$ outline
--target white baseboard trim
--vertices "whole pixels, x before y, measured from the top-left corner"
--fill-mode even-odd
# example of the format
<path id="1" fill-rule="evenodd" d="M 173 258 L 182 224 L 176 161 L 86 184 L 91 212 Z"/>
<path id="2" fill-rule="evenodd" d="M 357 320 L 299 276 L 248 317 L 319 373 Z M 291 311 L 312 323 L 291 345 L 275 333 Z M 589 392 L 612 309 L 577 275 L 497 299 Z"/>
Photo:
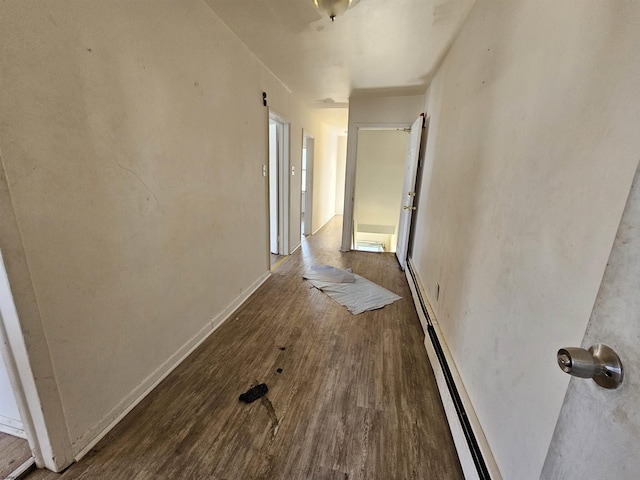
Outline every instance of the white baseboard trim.
<path id="1" fill-rule="evenodd" d="M 36 463 L 34 458 L 30 457 L 9 474 L 4 480 L 25 480 L 32 471 L 36 470 Z"/>
<path id="2" fill-rule="evenodd" d="M 21 438 L 27 439 L 22 422 L 2 415 L 0 415 L 0 432 L 4 433 Z"/>
<path id="3" fill-rule="evenodd" d="M 420 296 L 424 290 L 420 281 L 416 273 L 416 278 L 414 279 L 409 270 L 412 265 L 408 265 L 404 270 L 404 272 L 409 286 L 416 311 L 425 336 L 425 340 L 428 339 L 428 331 L 429 321 L 426 316 L 420 302 Z M 407 259 L 407 264 L 412 260 Z M 414 273 L 415 269 L 413 269 Z"/>
<path id="4" fill-rule="evenodd" d="M 466 480 L 478 480 L 487 478 L 487 475 L 479 470 L 474 459 L 474 455 L 461 420 L 441 362 L 431 337 L 430 329 L 437 338 L 438 342 L 465 413 L 471 427 L 472 433 L 487 471 L 490 480 L 503 480 L 481 427 L 474 409 L 444 338 L 426 292 L 423 286 L 413 263 L 410 258 L 405 272 L 416 310 L 425 333 L 425 339 L 424 343 L 436 380 L 440 395 L 464 475 Z"/>
<path id="5" fill-rule="evenodd" d="M 142 382 L 139 387 L 134 390 L 98 423 L 73 443 L 74 460 L 78 461 L 84 456 L 135 407 L 222 324 L 269 278 L 271 272 L 267 271 L 248 288 L 230 303 L 225 309 L 212 319 L 195 335 L 181 347 L 166 361 Z"/>
<path id="6" fill-rule="evenodd" d="M 317 229 L 312 231 L 312 235 L 314 235 L 327 225 L 327 223 L 333 219 L 336 215 L 334 213 L 334 215 L 330 217 L 321 224 Z"/>
<path id="7" fill-rule="evenodd" d="M 290 255 L 293 255 L 297 250 L 301 248 L 302 242 L 301 242 L 291 251 Z"/>

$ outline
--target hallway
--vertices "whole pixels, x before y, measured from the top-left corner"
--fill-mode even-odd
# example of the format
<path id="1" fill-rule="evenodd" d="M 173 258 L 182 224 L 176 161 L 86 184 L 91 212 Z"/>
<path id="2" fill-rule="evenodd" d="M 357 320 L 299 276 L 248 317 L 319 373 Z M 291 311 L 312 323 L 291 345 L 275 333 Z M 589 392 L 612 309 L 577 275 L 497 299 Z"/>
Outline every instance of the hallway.
<path id="1" fill-rule="evenodd" d="M 339 251 L 341 217 L 334 217 L 318 234 L 307 238 L 298 251 L 281 264 L 258 291 L 100 442 L 87 456 L 60 475 L 40 470 L 27 477 L 31 480 L 76 479 L 340 479 L 462 479 L 462 475 L 424 346 L 424 338 L 403 272 L 398 269 L 395 255 Z M 350 268 L 404 298 L 382 309 L 354 316 L 302 279 L 302 272 L 311 265 L 321 263 Z M 267 383 L 270 392 L 261 400 L 248 405 L 238 402 L 238 395 L 255 383 Z"/>

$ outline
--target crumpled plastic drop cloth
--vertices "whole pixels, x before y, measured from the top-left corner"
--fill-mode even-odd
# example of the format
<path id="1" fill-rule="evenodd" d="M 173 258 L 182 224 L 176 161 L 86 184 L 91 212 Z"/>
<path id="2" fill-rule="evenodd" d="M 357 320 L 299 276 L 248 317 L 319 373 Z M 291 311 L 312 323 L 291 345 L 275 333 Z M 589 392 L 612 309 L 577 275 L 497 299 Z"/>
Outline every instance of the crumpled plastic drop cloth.
<path id="1" fill-rule="evenodd" d="M 304 274 L 303 278 L 310 280 L 317 281 L 335 283 L 355 283 L 355 276 L 350 269 L 343 270 L 336 267 L 325 265 L 312 265 Z"/>
<path id="2" fill-rule="evenodd" d="M 402 298 L 394 293 L 357 274 L 353 274 L 350 269 L 344 270 L 324 265 L 316 265 L 307 270 L 303 276 L 315 287 L 322 291 L 340 304 L 346 307 L 349 312 L 355 315 L 371 310 L 379 309 Z"/>

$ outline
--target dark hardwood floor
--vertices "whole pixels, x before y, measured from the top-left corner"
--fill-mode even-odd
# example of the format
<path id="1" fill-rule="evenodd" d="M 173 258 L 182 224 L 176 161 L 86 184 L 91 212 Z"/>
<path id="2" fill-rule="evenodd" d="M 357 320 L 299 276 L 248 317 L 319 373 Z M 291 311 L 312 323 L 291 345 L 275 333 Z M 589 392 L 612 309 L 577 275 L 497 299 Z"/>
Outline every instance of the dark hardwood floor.
<path id="1" fill-rule="evenodd" d="M 0 479 L 4 479 L 18 467 L 32 456 L 27 440 L 0 432 Z"/>
<path id="2" fill-rule="evenodd" d="M 341 220 L 338 216 L 277 268 L 267 282 L 221 327 L 145 399 L 85 457 L 60 475 L 40 470 L 30 475 L 29 480 L 78 479 L 375 479 L 459 479 L 463 478 L 423 343 L 423 335 L 403 272 L 398 269 L 394 254 L 339 252 Z M 302 279 L 303 270 L 316 263 L 347 267 L 404 297 L 383 309 L 354 316 Z M 238 402 L 238 395 L 261 381 L 269 385 L 268 395 L 249 405 Z"/>

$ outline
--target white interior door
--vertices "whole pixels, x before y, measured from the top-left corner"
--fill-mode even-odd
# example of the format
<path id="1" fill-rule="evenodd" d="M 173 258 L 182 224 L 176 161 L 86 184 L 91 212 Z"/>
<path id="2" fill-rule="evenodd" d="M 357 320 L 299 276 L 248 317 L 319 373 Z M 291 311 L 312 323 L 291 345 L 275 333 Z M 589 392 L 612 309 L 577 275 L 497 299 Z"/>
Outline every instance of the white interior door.
<path id="1" fill-rule="evenodd" d="M 304 240 L 305 234 L 305 218 L 306 202 L 307 198 L 306 193 L 306 140 L 303 136 L 303 143 L 301 163 L 301 196 L 300 211 L 301 233 L 301 239 Z"/>
<path id="2" fill-rule="evenodd" d="M 640 378 L 638 374 L 640 365 L 640 169 L 636 175 L 582 344 L 583 349 L 599 343 L 608 345 L 620 356 L 624 371 L 623 383 L 616 389 L 609 390 L 599 387 L 592 379 L 571 378 L 543 469 L 541 479 L 562 479 L 568 480 L 591 478 L 625 480 L 638 479 L 640 474 L 640 457 L 637 452 L 640 441 Z M 567 345 L 557 345 L 561 348 Z"/>
<path id="3" fill-rule="evenodd" d="M 396 255 L 402 271 L 405 269 L 412 213 L 415 208 L 414 204 L 416 179 L 420 146 L 424 122 L 424 116 L 422 113 L 412 125 L 409 139 L 407 149 L 403 187 L 398 228 L 398 237 L 396 249 Z"/>
<path id="4" fill-rule="evenodd" d="M 278 181 L 278 153 L 277 126 L 276 122 L 270 119 L 269 124 L 269 194 L 270 252 L 274 254 L 279 254 L 279 248 L 278 241 L 279 233 L 279 216 L 278 193 L 279 182 Z"/>

